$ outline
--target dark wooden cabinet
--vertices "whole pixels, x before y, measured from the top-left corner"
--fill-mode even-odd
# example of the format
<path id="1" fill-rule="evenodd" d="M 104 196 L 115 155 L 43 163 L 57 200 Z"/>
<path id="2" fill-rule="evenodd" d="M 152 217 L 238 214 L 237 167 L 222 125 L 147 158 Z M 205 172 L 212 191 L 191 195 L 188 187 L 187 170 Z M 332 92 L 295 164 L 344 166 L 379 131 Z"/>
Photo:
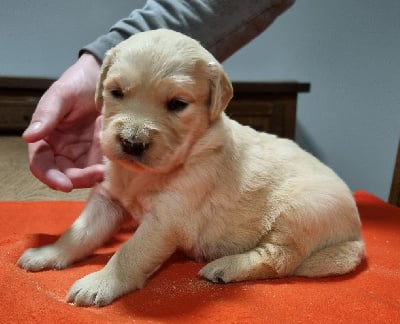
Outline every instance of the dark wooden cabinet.
<path id="1" fill-rule="evenodd" d="M 234 90 L 234 97 L 226 111 L 229 116 L 243 124 L 251 126 L 257 130 L 272 133 L 287 138 L 294 139 L 295 134 L 297 99 L 298 94 L 302 92 L 309 92 L 310 88 L 310 84 L 306 83 L 290 82 L 233 82 Z"/>
<path id="2" fill-rule="evenodd" d="M 272 133 L 285 137 L 293 139 L 295 133 L 297 98 L 298 94 L 302 92 L 307 92 L 311 89 L 309 83 L 287 82 L 233 82 L 234 96 L 226 111 L 229 116 L 243 124 L 248 125 L 258 130 Z M 26 78 L 0 78 L 0 132 L 5 133 L 19 133 L 23 131 L 29 123 L 32 114 L 40 98 L 53 81 L 48 79 Z"/>
<path id="3" fill-rule="evenodd" d="M 34 110 L 41 97 L 53 81 L 49 79 L 27 78 L 18 78 L 4 77 L 0 79 L 0 133 L 21 133 L 29 123 Z"/>
<path id="4" fill-rule="evenodd" d="M 395 165 L 392 178 L 391 188 L 389 198 L 389 202 L 394 205 L 400 207 L 400 140 L 399 140 L 397 152 L 397 156 L 396 158 Z"/>

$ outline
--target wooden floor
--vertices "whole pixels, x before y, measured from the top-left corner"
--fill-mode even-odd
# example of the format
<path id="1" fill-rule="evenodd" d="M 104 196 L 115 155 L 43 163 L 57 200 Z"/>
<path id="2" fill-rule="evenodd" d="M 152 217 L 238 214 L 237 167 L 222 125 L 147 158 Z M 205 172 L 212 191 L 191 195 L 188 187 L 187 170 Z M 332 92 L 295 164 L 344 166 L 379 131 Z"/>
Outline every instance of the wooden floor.
<path id="1" fill-rule="evenodd" d="M 85 200 L 88 195 L 88 190 L 75 190 L 70 193 L 63 193 L 52 190 L 43 184 L 32 175 L 29 169 L 27 150 L 27 145 L 17 136 L 0 136 L 0 201 L 21 200 Z"/>

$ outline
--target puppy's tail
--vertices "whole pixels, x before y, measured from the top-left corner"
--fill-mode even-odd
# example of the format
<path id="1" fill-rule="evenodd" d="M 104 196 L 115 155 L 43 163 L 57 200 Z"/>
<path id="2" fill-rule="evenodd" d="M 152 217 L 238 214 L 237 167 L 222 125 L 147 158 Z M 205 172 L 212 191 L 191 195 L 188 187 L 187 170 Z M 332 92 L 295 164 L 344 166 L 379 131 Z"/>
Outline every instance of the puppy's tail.
<path id="1" fill-rule="evenodd" d="M 313 253 L 294 271 L 294 275 L 306 277 L 321 277 L 345 274 L 355 269 L 362 259 L 365 253 L 364 242 L 360 239 L 355 241 L 348 241 L 329 246 Z"/>

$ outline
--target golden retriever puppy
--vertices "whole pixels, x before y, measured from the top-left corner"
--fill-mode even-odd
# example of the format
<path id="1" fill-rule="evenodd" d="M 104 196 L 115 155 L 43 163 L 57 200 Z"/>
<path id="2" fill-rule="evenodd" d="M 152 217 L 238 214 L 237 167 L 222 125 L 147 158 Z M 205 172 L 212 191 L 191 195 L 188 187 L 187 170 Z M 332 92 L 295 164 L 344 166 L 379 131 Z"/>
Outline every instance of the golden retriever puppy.
<path id="1" fill-rule="evenodd" d="M 177 32 L 162 29 L 137 34 L 110 50 L 103 63 L 96 95 L 97 106 L 102 110 L 101 143 L 107 166 L 106 179 L 94 188 L 83 212 L 70 228 L 53 244 L 26 251 L 18 261 L 19 266 L 30 271 L 38 271 L 48 268 L 62 269 L 89 255 L 111 237 L 123 221 L 124 215 L 129 214 L 140 224 L 135 233 L 113 256 L 104 268 L 77 281 L 68 292 L 67 301 L 79 305 L 105 305 L 122 295 L 144 286 L 148 279 L 178 248 L 197 261 L 211 261 L 199 272 L 200 276 L 217 283 L 291 276 L 319 277 L 344 274 L 356 268 L 364 254 L 359 215 L 351 192 L 333 171 L 291 141 L 245 127 L 230 119 L 224 112 L 233 94 L 231 83 L 216 59 L 196 41 Z"/>

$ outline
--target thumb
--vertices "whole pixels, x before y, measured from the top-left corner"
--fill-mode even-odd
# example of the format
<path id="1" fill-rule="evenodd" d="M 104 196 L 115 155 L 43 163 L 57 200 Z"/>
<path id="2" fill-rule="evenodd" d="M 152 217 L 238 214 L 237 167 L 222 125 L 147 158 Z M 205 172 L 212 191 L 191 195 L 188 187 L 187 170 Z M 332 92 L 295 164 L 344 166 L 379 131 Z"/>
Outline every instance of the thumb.
<path id="1" fill-rule="evenodd" d="M 45 93 L 40 100 L 32 117 L 31 123 L 24 132 L 22 136 L 25 142 L 30 143 L 36 142 L 48 136 L 56 127 L 60 120 L 62 120 L 68 112 L 70 105 L 69 96 L 65 93 L 66 89 L 59 86 L 57 80 Z"/>

